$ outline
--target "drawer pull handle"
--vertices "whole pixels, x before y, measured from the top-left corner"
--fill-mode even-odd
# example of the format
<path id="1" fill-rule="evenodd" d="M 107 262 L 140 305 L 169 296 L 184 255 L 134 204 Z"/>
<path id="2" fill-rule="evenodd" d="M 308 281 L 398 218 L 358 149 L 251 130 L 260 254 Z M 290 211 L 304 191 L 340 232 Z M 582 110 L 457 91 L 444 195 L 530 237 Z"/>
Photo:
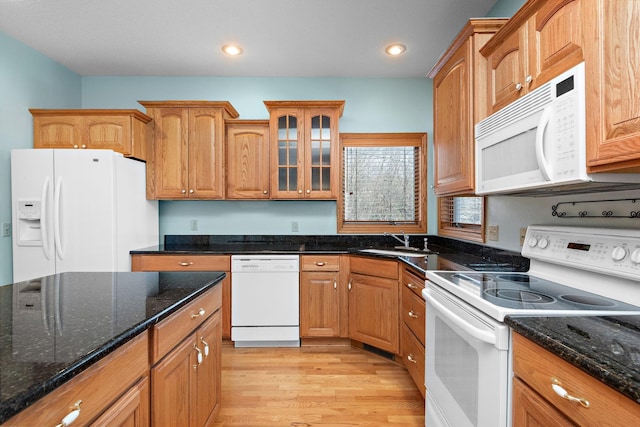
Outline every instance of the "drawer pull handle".
<path id="1" fill-rule="evenodd" d="M 204 316 L 206 312 L 204 308 L 200 308 L 198 312 L 194 314 L 191 314 L 191 318 L 193 319 L 202 316 Z"/>
<path id="2" fill-rule="evenodd" d="M 202 338 L 201 339 L 201 343 L 203 344 L 204 348 L 204 354 L 205 358 L 208 357 L 209 353 L 209 346 L 207 342 Z"/>
<path id="3" fill-rule="evenodd" d="M 352 287 L 352 279 L 350 279 L 348 283 L 348 290 L 351 291 Z"/>
<path id="4" fill-rule="evenodd" d="M 560 381 L 555 378 L 552 378 L 552 388 L 555 393 L 561 397 L 567 400 L 578 403 L 584 407 L 588 409 L 590 405 L 589 401 L 583 398 L 579 398 L 572 396 L 560 385 Z"/>
<path id="5" fill-rule="evenodd" d="M 334 291 L 337 291 L 337 280 L 334 279 L 334 283 L 333 285 Z"/>
<path id="6" fill-rule="evenodd" d="M 187 267 L 193 265 L 193 262 L 186 262 L 182 261 L 184 262 L 179 262 L 179 265 L 183 267 Z"/>
<path id="7" fill-rule="evenodd" d="M 198 348 L 196 344 L 193 344 L 194 348 L 197 352 L 197 365 L 196 367 L 202 364 L 203 360 L 203 355 L 202 351 Z"/>
<path id="8" fill-rule="evenodd" d="M 73 423 L 79 416 L 81 411 L 80 405 L 82 404 L 82 400 L 79 400 L 74 404 L 73 409 L 70 413 L 66 415 L 56 427 L 66 427 Z"/>
<path id="9" fill-rule="evenodd" d="M 412 363 L 417 364 L 417 362 L 412 354 L 410 354 L 407 356 L 407 360 Z"/>
<path id="10" fill-rule="evenodd" d="M 412 283 L 407 283 L 406 286 L 410 289 L 418 289 L 418 286 L 417 286 Z"/>
<path id="11" fill-rule="evenodd" d="M 326 265 L 326 263 L 324 262 L 315 262 L 315 265 L 321 267 Z"/>
<path id="12" fill-rule="evenodd" d="M 408 316 L 412 318 L 417 319 L 419 316 L 416 314 L 415 314 L 412 310 L 408 312 Z"/>

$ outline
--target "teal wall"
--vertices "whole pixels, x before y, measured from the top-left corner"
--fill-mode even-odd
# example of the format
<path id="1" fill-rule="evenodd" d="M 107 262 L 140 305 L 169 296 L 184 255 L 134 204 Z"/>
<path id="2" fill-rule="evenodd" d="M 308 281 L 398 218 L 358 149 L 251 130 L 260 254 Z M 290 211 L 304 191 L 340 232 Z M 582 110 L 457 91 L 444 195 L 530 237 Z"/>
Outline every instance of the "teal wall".
<path id="1" fill-rule="evenodd" d="M 271 100 L 344 99 L 345 103 L 344 113 L 340 121 L 340 132 L 429 132 L 429 141 L 432 129 L 432 82 L 425 78 L 395 79 L 373 78 L 245 78 L 223 77 L 84 77 L 83 81 L 82 104 L 84 108 L 141 108 L 136 100 L 168 100 L 172 99 L 225 100 L 230 102 L 244 119 L 268 119 L 268 112 L 262 101 Z M 337 234 L 336 202 L 332 201 L 247 201 L 243 202 L 225 201 L 162 201 L 160 205 L 160 234 L 284 234 L 293 233 L 291 222 L 298 222 L 298 234 Z M 198 230 L 194 231 L 190 228 L 191 220 L 198 220 Z M 435 203 L 430 203 L 432 211 L 428 218 L 435 220 Z"/>
<path id="2" fill-rule="evenodd" d="M 34 50 L 0 32 L 0 223 L 11 223 L 10 182 L 10 150 L 16 148 L 29 148 L 33 146 L 32 118 L 27 109 L 32 108 L 79 108 L 81 104 L 81 77 L 52 60 L 40 54 Z M 12 282 L 12 264 L 11 237 L 0 237 L 0 285 Z"/>

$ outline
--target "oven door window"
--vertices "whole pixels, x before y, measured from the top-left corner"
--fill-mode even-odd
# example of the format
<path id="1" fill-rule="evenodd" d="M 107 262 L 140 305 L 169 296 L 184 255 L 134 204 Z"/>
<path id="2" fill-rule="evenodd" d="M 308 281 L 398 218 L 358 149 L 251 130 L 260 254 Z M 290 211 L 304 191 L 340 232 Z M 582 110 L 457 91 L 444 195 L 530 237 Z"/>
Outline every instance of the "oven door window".
<path id="1" fill-rule="evenodd" d="M 435 292 L 428 286 L 430 295 L 427 299 L 426 338 L 426 363 L 425 382 L 430 403 L 438 409 L 432 414 L 427 414 L 427 418 L 437 415 L 441 417 L 436 424 L 453 427 L 493 426 L 504 427 L 508 425 L 510 364 L 508 354 L 508 327 L 490 318 L 451 296 L 446 296 L 444 291 Z"/>

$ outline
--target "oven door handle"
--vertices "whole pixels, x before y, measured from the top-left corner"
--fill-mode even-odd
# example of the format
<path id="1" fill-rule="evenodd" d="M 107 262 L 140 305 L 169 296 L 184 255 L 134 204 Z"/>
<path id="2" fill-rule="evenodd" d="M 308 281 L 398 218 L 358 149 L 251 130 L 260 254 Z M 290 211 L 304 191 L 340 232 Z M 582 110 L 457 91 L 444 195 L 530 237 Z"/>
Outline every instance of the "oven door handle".
<path id="1" fill-rule="evenodd" d="M 497 341 L 496 335 L 492 333 L 476 327 L 466 322 L 434 298 L 428 291 L 423 293 L 429 305 L 430 304 L 439 312 L 450 321 L 461 329 L 477 339 L 488 344 L 496 345 Z"/>

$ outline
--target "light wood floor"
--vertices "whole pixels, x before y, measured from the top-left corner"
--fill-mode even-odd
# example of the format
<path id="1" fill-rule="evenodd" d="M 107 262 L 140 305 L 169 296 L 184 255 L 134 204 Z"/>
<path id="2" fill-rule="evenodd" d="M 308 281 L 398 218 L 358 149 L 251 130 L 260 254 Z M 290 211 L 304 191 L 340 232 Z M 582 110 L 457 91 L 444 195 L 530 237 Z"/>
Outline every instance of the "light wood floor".
<path id="1" fill-rule="evenodd" d="M 225 343 L 222 350 L 222 397 L 221 408 L 214 426 L 412 426 L 424 426 L 424 400 L 405 369 L 393 362 L 359 349 L 344 346 L 285 348 L 237 348 Z"/>

